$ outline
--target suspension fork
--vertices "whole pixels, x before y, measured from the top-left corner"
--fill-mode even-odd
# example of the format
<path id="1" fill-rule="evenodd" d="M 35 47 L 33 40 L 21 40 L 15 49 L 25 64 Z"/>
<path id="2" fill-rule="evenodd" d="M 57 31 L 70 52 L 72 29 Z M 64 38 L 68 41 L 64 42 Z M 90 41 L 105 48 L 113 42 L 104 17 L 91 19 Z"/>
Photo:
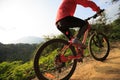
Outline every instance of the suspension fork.
<path id="1" fill-rule="evenodd" d="M 95 32 L 96 37 L 97 41 L 96 46 L 100 47 L 100 49 L 103 45 L 102 46 L 102 42 L 100 38 L 101 37 L 99 37 L 97 32 Z M 95 39 L 94 41 L 96 42 Z M 97 44 L 98 42 L 98 46 Z"/>

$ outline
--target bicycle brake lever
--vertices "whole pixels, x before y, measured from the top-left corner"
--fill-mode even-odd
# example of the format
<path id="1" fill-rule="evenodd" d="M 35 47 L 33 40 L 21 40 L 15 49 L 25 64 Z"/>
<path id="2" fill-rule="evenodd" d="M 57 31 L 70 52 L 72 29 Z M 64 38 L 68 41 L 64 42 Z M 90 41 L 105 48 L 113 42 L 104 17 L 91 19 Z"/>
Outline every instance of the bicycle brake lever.
<path id="1" fill-rule="evenodd" d="M 100 10 L 97 14 L 99 14 L 103 12 L 104 11 L 106 10 L 104 9 Z"/>
<path id="2" fill-rule="evenodd" d="M 105 10 L 106 9 L 103 9 L 101 10 L 96 14 L 92 17 L 95 18 Z"/>
<path id="3" fill-rule="evenodd" d="M 92 17 L 95 18 L 99 15 L 97 14 L 96 14 Z"/>

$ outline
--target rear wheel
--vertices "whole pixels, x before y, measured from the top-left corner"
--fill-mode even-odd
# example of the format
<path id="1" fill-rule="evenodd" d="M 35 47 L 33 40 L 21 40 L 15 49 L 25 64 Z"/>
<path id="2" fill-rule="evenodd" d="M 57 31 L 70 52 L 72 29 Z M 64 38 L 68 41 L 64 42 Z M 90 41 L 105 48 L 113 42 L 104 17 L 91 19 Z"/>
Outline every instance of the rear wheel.
<path id="1" fill-rule="evenodd" d="M 34 69 L 37 76 L 39 80 L 69 80 L 69 79 L 72 75 L 73 74 L 76 67 L 77 62 L 76 60 L 72 60 L 67 62 L 61 62 L 60 59 L 60 54 L 64 54 L 65 56 L 66 57 L 70 55 L 75 55 L 75 51 L 73 46 L 70 46 L 64 50 L 63 49 L 64 46 L 68 46 L 70 44 L 66 41 L 61 39 L 55 39 L 48 41 L 41 46 L 38 50 L 35 56 L 34 61 Z"/>
<path id="2" fill-rule="evenodd" d="M 99 61 L 104 61 L 107 57 L 109 55 L 110 47 L 109 42 L 107 38 L 104 34 L 100 33 L 94 33 L 90 38 L 88 46 L 89 48 L 89 50 L 94 59 L 95 59 Z"/>

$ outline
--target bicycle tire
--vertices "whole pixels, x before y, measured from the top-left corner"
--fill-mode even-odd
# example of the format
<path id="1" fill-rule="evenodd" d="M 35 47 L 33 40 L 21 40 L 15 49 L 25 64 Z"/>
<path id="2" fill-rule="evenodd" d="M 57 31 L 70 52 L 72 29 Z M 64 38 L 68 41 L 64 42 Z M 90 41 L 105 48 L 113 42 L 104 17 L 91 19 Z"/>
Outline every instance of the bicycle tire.
<path id="1" fill-rule="evenodd" d="M 110 51 L 110 44 L 109 44 L 108 38 L 106 37 L 106 35 L 104 35 L 103 33 L 100 33 L 100 32 L 99 33 L 93 33 L 91 36 L 89 40 L 89 43 L 88 43 L 88 49 L 89 49 L 89 51 L 92 56 L 95 60 L 102 61 L 106 60 L 107 57 L 108 57 L 109 54 L 109 51 Z M 103 55 L 102 54 L 103 54 Z M 102 55 L 102 56 L 101 55 Z M 101 57 L 100 57 L 101 56 Z"/>
<path id="2" fill-rule="evenodd" d="M 39 80 L 49 80 L 48 76 L 47 78 L 46 78 L 42 71 L 40 70 L 39 61 L 40 57 L 41 59 L 41 55 L 45 48 L 50 45 L 54 43 L 60 44 L 58 43 L 66 45 L 70 44 L 67 42 L 69 41 L 67 41 L 60 39 L 53 39 L 51 40 L 50 40 L 44 43 L 38 50 L 35 56 L 34 61 L 34 70 L 36 74 L 36 76 L 37 76 Z M 69 79 L 72 75 L 74 72 L 76 68 L 77 61 L 75 60 L 73 60 L 73 64 L 71 69 L 69 73 L 64 77 L 60 79 L 59 80 L 69 80 Z M 76 54 L 75 50 L 73 46 L 70 46 L 70 49 L 72 53 L 70 54 L 76 55 Z M 56 46 L 56 48 L 57 50 L 57 47 L 61 47 L 60 46 Z M 56 80 L 57 80 L 59 79 L 55 79 Z M 65 75 L 64 73 L 63 75 Z M 51 78 L 50 80 L 52 80 Z M 53 79 L 53 80 L 54 80 L 54 79 Z"/>

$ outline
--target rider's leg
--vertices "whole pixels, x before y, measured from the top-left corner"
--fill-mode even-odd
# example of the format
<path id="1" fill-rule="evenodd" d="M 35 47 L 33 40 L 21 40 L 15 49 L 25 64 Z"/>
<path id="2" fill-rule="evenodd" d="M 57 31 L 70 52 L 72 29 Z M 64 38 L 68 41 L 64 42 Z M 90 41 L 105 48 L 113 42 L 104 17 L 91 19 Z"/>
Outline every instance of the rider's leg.
<path id="1" fill-rule="evenodd" d="M 74 37 L 70 35 L 72 35 L 69 29 L 70 28 L 79 27 L 80 28 L 78 33 L 74 41 L 73 42 L 77 43 L 77 40 L 79 43 L 79 40 L 86 30 L 88 26 L 87 27 L 87 22 L 81 19 L 71 16 L 68 16 L 60 20 L 56 23 L 58 29 L 66 35 L 69 39 Z"/>
<path id="2" fill-rule="evenodd" d="M 85 33 L 86 35 L 85 35 L 83 40 L 87 40 L 84 38 L 87 38 L 87 32 L 86 34 L 85 31 L 86 31 L 88 27 L 88 23 L 86 22 L 85 21 L 84 26 L 81 27 L 78 32 L 75 39 L 74 38 L 72 42 L 76 44 L 80 44 L 81 48 L 85 49 L 86 47 L 87 46 L 83 44 L 85 43 L 83 43 L 78 40 L 82 37 L 80 36 L 83 36 Z"/>
<path id="3" fill-rule="evenodd" d="M 71 40 L 73 37 L 72 33 L 70 32 L 69 28 L 77 27 L 81 26 L 79 25 L 84 22 L 84 21 L 78 18 L 72 16 L 68 16 L 62 19 L 57 22 L 56 23 L 57 28 L 65 35 L 66 35 L 69 40 Z"/>
<path id="4" fill-rule="evenodd" d="M 84 45 L 86 42 L 87 37 L 88 35 L 88 31 L 89 33 L 88 29 L 87 29 L 84 34 L 82 42 Z"/>
<path id="5" fill-rule="evenodd" d="M 70 28 L 66 28 L 62 26 L 57 26 L 58 29 L 70 40 L 72 37 L 72 35 L 69 29 Z"/>
<path id="6" fill-rule="evenodd" d="M 90 32 L 91 27 L 88 22 L 88 27 L 84 34 L 82 42 L 84 45 L 86 42 L 87 37 L 88 35 L 89 30 Z"/>
<path id="7" fill-rule="evenodd" d="M 81 27 L 78 32 L 76 36 L 77 36 L 78 39 L 80 39 L 82 35 L 84 35 L 85 32 L 88 28 L 88 22 L 85 22 L 84 26 L 81 26 Z"/>

